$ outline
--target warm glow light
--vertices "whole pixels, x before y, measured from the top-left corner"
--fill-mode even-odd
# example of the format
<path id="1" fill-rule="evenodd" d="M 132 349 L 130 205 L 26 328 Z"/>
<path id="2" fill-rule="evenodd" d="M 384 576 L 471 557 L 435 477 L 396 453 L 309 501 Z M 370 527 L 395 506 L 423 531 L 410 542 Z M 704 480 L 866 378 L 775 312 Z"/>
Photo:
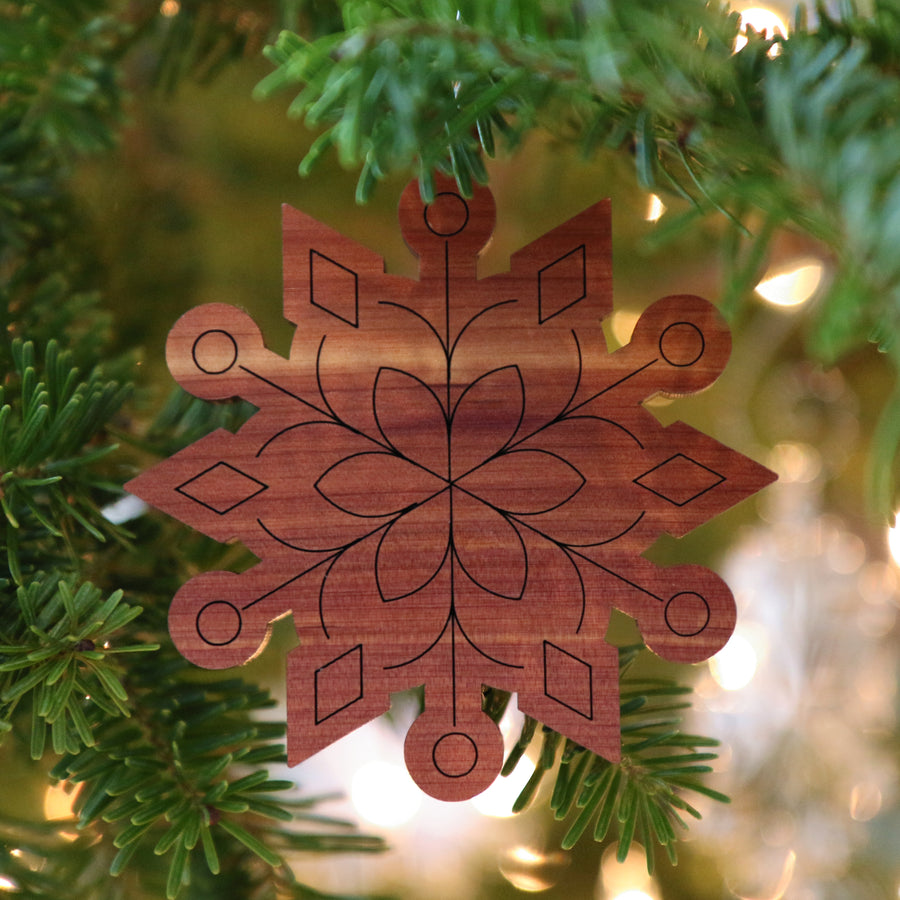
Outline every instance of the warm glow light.
<path id="1" fill-rule="evenodd" d="M 890 553 L 892 558 L 896 564 L 900 565 L 900 511 L 895 516 L 895 521 L 893 526 L 888 529 L 888 544 Z"/>
<path id="2" fill-rule="evenodd" d="M 47 821 L 65 820 L 73 818 L 73 805 L 79 789 L 73 787 L 64 781 L 49 787 L 44 797 L 44 816 Z"/>
<path id="3" fill-rule="evenodd" d="M 883 799 L 881 790 L 877 785 L 871 782 L 862 782 L 852 787 L 849 806 L 851 816 L 855 821 L 866 822 L 874 818 L 881 811 Z"/>
<path id="4" fill-rule="evenodd" d="M 776 13 L 769 9 L 761 7 L 751 7 L 740 12 L 741 32 L 735 40 L 734 52 L 740 51 L 747 43 L 746 31 L 750 28 L 757 32 L 764 34 L 767 38 L 771 38 L 777 34 L 783 37 L 787 37 L 787 26 L 784 20 Z M 769 56 L 775 56 L 780 51 L 776 44 L 769 52 Z"/>
<path id="5" fill-rule="evenodd" d="M 507 881 L 520 891 L 530 893 L 538 893 L 549 889 L 556 884 L 569 863 L 569 857 L 561 851 L 546 853 L 524 846 L 516 846 L 502 855 L 499 866 L 499 871 Z"/>
<path id="6" fill-rule="evenodd" d="M 513 815 L 512 808 L 514 802 L 535 770 L 535 764 L 525 756 L 508 777 L 498 777 L 491 786 L 470 801 L 473 806 L 483 815 L 498 818 L 505 818 Z"/>
<path id="7" fill-rule="evenodd" d="M 735 892 L 735 896 L 743 900 L 782 900 L 786 892 L 792 881 L 797 858 L 796 854 L 793 850 L 789 850 L 786 855 L 781 872 L 776 883 L 771 891 L 767 891 L 764 895 L 749 895 L 742 893 Z"/>
<path id="8" fill-rule="evenodd" d="M 822 279 L 823 267 L 820 262 L 812 260 L 798 262 L 790 269 L 777 272 L 763 279 L 755 288 L 756 292 L 769 303 L 782 307 L 793 307 L 801 305 L 810 299 L 815 293 Z"/>
<path id="9" fill-rule="evenodd" d="M 380 761 L 372 761 L 362 766 L 353 777 L 351 785 L 351 799 L 359 815 L 374 825 L 389 828 L 405 824 L 413 818 L 420 808 L 422 795 L 404 767 Z"/>
<path id="10" fill-rule="evenodd" d="M 710 673 L 719 686 L 725 690 L 732 691 L 738 690 L 746 686 L 752 679 L 756 671 L 758 662 L 757 653 L 750 641 L 740 633 L 735 632 L 722 649 L 709 662 Z"/>
<path id="11" fill-rule="evenodd" d="M 649 197 L 647 210 L 645 216 L 646 221 L 654 222 L 658 221 L 666 210 L 666 207 L 659 196 L 652 193 Z"/>
<path id="12" fill-rule="evenodd" d="M 613 844 L 604 851 L 601 861 L 600 876 L 603 892 L 600 896 L 620 900 L 656 900 L 654 880 L 647 871 L 645 849 L 639 844 L 633 842 L 623 862 L 618 861 L 618 844 Z"/>
<path id="13" fill-rule="evenodd" d="M 160 6 L 160 13 L 165 17 L 171 18 L 177 15 L 180 11 L 181 7 L 180 0 L 163 0 Z"/>
<path id="14" fill-rule="evenodd" d="M 18 884 L 11 879 L 5 876 L 0 876 L 0 891 L 9 892 L 18 892 L 20 889 Z"/>
<path id="15" fill-rule="evenodd" d="M 621 347 L 630 342 L 634 328 L 641 315 L 637 312 L 620 310 L 613 313 L 609 320 L 613 338 Z"/>

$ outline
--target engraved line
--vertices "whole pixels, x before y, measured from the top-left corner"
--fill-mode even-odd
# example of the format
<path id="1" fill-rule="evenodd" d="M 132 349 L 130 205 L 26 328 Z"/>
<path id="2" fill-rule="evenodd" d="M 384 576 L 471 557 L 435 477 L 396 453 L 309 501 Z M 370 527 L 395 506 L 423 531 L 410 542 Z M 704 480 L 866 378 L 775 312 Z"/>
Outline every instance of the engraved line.
<path id="1" fill-rule="evenodd" d="M 578 362 L 578 370 L 575 385 L 571 394 L 560 416 L 565 416 L 574 400 L 580 386 L 583 375 L 583 358 L 580 343 L 576 332 L 573 328 L 571 332 L 575 343 Z"/>
<path id="2" fill-rule="evenodd" d="M 429 653 L 436 647 L 443 637 L 452 618 L 452 611 L 448 615 L 444 625 L 441 630 L 437 638 L 423 651 L 411 658 L 400 663 L 383 666 L 383 670 L 391 670 L 401 668 L 412 664 L 425 656 Z"/>
<path id="3" fill-rule="evenodd" d="M 560 456 L 550 451 L 540 450 L 531 450 L 529 451 L 512 451 L 504 455 L 509 456 L 517 452 L 527 452 L 540 453 L 557 458 L 578 474 L 581 479 L 581 484 L 565 498 L 552 506 L 542 509 L 529 512 L 518 510 L 512 510 L 497 506 L 476 493 L 468 489 L 459 482 L 478 469 L 497 458 L 498 454 L 481 464 L 475 467 L 453 482 L 453 487 L 481 502 L 505 517 L 510 516 L 536 516 L 551 512 L 561 507 L 575 497 L 588 481 L 577 468 Z"/>
<path id="4" fill-rule="evenodd" d="M 474 650 L 487 659 L 492 662 L 503 667 L 509 668 L 524 669 L 524 665 L 508 663 L 494 657 L 479 647 L 468 635 L 462 625 L 457 614 L 454 611 L 454 619 L 459 628 L 460 632 L 467 642 Z"/>
<path id="5" fill-rule="evenodd" d="M 317 350 L 315 371 L 316 373 L 316 380 L 319 391 L 328 411 L 335 420 L 344 424 L 340 418 L 336 415 L 327 398 L 324 391 L 321 378 L 321 357 L 327 335 L 323 335 Z"/>
<path id="6" fill-rule="evenodd" d="M 612 543 L 617 540 L 626 535 L 638 525 L 646 514 L 646 510 L 643 510 L 633 522 L 615 536 L 601 541 L 584 544 L 578 544 L 570 543 L 565 546 L 570 547 L 580 547 L 584 548 L 593 547 L 597 547 Z"/>
<path id="7" fill-rule="evenodd" d="M 392 301 L 379 301 L 379 305 L 391 306 L 408 312 L 426 324 L 438 340 L 446 356 L 447 349 L 443 339 L 437 330 L 425 316 L 408 306 Z"/>
<path id="8" fill-rule="evenodd" d="M 617 381 L 601 390 L 571 410 L 573 412 L 591 402 L 597 398 L 610 391 L 639 374 L 651 366 L 658 362 L 658 358 L 649 362 L 621 378 Z"/>
<path id="9" fill-rule="evenodd" d="M 456 671 L 456 647 L 455 632 L 457 621 L 454 609 L 451 613 L 451 659 L 452 681 L 452 722 L 453 726 L 457 726 L 457 694 Z"/>
<path id="10" fill-rule="evenodd" d="M 314 410 L 323 415 L 328 415 L 328 412 L 318 407 L 302 397 L 296 394 L 274 381 L 258 373 L 243 365 L 239 365 L 240 369 L 248 374 Z"/>
<path id="11" fill-rule="evenodd" d="M 565 553 L 577 575 L 579 581 L 581 593 L 581 613 L 578 624 L 575 631 L 575 635 L 579 634 L 583 625 L 586 613 L 586 591 L 582 575 L 578 566 L 572 558 L 568 549 L 562 548 Z"/>
<path id="12" fill-rule="evenodd" d="M 446 368 L 446 375 L 445 379 L 446 387 L 446 408 L 449 414 L 451 402 L 451 352 L 449 351 L 450 345 L 450 288 L 449 265 L 449 240 L 445 240 L 444 245 L 444 258 L 445 270 L 444 274 L 445 288 L 445 310 L 446 338 L 443 344 L 445 350 Z M 452 468 L 448 471 L 452 472 Z"/>
<path id="13" fill-rule="evenodd" d="M 515 520 L 555 545 L 568 554 L 573 554 L 631 586 L 643 593 L 661 602 L 667 602 L 667 598 L 660 597 L 647 589 L 599 563 L 590 557 L 578 551 L 575 547 L 584 546 L 598 546 L 596 545 L 580 545 L 564 544 L 532 525 L 517 518 Z M 643 514 L 625 531 L 630 530 L 639 522 Z"/>
<path id="14" fill-rule="evenodd" d="M 511 299 L 500 301 L 485 308 L 472 317 L 461 330 L 454 341 L 449 353 L 450 357 L 452 358 L 458 343 L 465 331 L 480 317 L 493 310 L 506 305 L 518 303 L 518 298 L 511 298 Z"/>
<path id="15" fill-rule="evenodd" d="M 449 538 L 445 548 L 443 557 L 433 573 L 420 585 L 407 593 L 390 598 L 386 597 L 380 581 L 378 565 L 382 546 L 385 540 L 392 529 L 402 517 L 402 515 L 397 517 L 381 537 L 376 553 L 376 561 L 375 576 L 376 582 L 382 601 L 388 603 L 403 599 L 419 592 L 429 585 L 438 575 L 444 567 L 450 551 L 450 545 Z"/>
<path id="16" fill-rule="evenodd" d="M 258 603 L 276 593 L 320 566 L 325 563 L 334 558 L 336 554 L 331 557 L 327 557 L 311 566 L 311 567 L 301 572 L 279 585 L 241 607 L 241 611 L 245 611 Z"/>
<path id="17" fill-rule="evenodd" d="M 496 512 L 510 525 L 521 546 L 525 564 L 526 572 L 521 591 L 518 596 L 502 594 L 485 586 L 475 578 L 462 562 L 460 558 L 454 541 L 454 555 L 461 569 L 473 584 L 492 596 L 515 602 L 520 601 L 526 589 L 528 578 L 528 557 L 523 538 L 510 520 L 510 516 L 503 511 L 494 507 L 475 495 L 463 491 Z"/>
<path id="18" fill-rule="evenodd" d="M 271 538 L 290 549 L 296 550 L 300 552 L 311 553 L 333 553 L 345 550 L 362 540 L 376 533 L 382 528 L 391 525 L 400 515 L 394 517 L 391 521 L 383 524 L 372 530 L 362 537 L 349 543 L 328 548 L 312 548 L 302 547 L 292 543 L 280 537 L 271 530 L 262 520 L 258 518 L 257 522 L 260 526 Z"/>
<path id="19" fill-rule="evenodd" d="M 662 603 L 667 602 L 667 598 L 660 597 L 648 589 L 643 587 L 620 574 L 572 548 L 569 548 L 572 553 L 590 563 L 609 574 L 639 591 L 657 600 Z"/>

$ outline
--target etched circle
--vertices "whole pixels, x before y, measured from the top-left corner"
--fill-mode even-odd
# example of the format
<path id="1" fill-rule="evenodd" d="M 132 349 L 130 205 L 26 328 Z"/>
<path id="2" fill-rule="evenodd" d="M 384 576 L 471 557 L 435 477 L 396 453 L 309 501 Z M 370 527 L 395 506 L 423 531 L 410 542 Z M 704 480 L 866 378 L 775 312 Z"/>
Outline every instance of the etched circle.
<path id="1" fill-rule="evenodd" d="M 230 333 L 219 329 L 211 329 L 198 336 L 194 342 L 192 352 L 194 363 L 203 372 L 213 375 L 222 374 L 230 369 L 237 362 L 238 352 L 237 343 Z"/>
<path id="2" fill-rule="evenodd" d="M 687 637 L 695 636 L 704 630 L 710 621 L 710 610 L 707 602 L 703 596 L 694 592 L 686 591 L 673 595 L 666 604 L 665 613 L 665 620 L 667 625 L 672 632 L 680 636 Z"/>
<path id="3" fill-rule="evenodd" d="M 234 641 L 240 635 L 242 624 L 241 613 L 233 604 L 227 601 L 211 601 L 201 608 L 197 615 L 196 628 L 198 634 L 207 644 L 218 646 L 224 646 Z"/>
<path id="4" fill-rule="evenodd" d="M 431 232 L 445 238 L 459 233 L 466 227 L 469 217 L 469 211 L 467 203 L 457 194 L 450 192 L 439 192 L 433 202 L 425 207 L 424 214 L 425 223 Z"/>
<path id="5" fill-rule="evenodd" d="M 478 758 L 478 749 L 473 739 L 467 734 L 460 732 L 451 732 L 444 735 L 435 743 L 432 755 L 435 768 L 442 774 L 449 778 L 461 778 L 467 775 L 475 768 Z"/>
<path id="6" fill-rule="evenodd" d="M 667 363 L 677 367 L 685 367 L 690 366 L 697 362 L 703 354 L 705 349 L 705 340 L 702 332 L 697 326 L 689 322 L 676 322 L 669 325 L 662 333 L 659 340 L 659 346 L 660 352 Z"/>

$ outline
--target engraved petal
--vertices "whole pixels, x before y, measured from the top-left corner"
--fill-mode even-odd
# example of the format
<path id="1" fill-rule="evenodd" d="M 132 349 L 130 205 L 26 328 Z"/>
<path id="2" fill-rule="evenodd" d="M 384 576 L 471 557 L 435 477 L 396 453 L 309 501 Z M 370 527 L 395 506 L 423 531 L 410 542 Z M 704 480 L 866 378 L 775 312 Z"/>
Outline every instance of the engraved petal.
<path id="1" fill-rule="evenodd" d="M 344 458 L 324 472 L 315 485 L 317 491 L 337 508 L 351 515 L 363 517 L 381 517 L 401 512 L 422 503 L 446 486 L 444 481 L 422 468 L 399 456 L 381 452 L 365 452 Z"/>
<path id="2" fill-rule="evenodd" d="M 507 366 L 489 372 L 472 382 L 459 399 L 453 413 L 451 431 L 451 472 L 454 479 L 462 476 L 501 450 L 514 436 L 521 422 L 524 408 L 524 392 L 521 374 L 517 366 Z"/>
<path id="3" fill-rule="evenodd" d="M 573 497 L 585 483 L 585 477 L 563 458 L 551 452 L 539 450 L 520 450 L 502 454 L 489 460 L 459 480 L 458 485 L 495 508 L 516 514 L 534 514 L 546 512 L 561 506 Z"/>
<path id="4" fill-rule="evenodd" d="M 496 510 L 476 498 L 454 488 L 452 504 L 453 540 L 457 560 L 470 579 L 488 592 L 509 599 L 520 599 L 525 588 L 527 569 L 527 557 L 523 540 L 514 526 Z"/>
<path id="5" fill-rule="evenodd" d="M 398 518 L 386 531 L 379 544 L 376 560 L 376 576 L 382 599 L 390 601 L 415 593 L 431 580 L 441 568 L 446 558 L 449 545 L 449 489 Z"/>
<path id="6" fill-rule="evenodd" d="M 448 427 L 443 408 L 434 392 L 420 379 L 398 369 L 380 368 L 376 379 L 374 393 L 374 405 L 376 421 L 383 436 L 399 453 L 434 473 L 443 476 L 448 473 L 449 442 Z"/>

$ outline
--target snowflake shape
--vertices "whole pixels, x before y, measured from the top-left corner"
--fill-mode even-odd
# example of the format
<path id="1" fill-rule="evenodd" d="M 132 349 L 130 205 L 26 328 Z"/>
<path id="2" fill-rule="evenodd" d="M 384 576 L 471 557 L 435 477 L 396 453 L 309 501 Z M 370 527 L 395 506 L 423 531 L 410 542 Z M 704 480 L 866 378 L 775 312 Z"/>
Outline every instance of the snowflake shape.
<path id="1" fill-rule="evenodd" d="M 166 359 L 175 379 L 192 394 L 210 400 L 243 397 L 259 409 L 236 433 L 218 430 L 130 481 L 130 491 L 218 541 L 241 540 L 261 561 L 248 571 L 198 574 L 177 593 L 170 610 L 170 631 L 181 653 L 204 668 L 240 665 L 262 650 L 272 622 L 291 613 L 301 643 L 288 659 L 289 760 L 295 764 L 388 709 L 391 692 L 425 684 L 425 709 L 406 735 L 405 756 L 411 774 L 426 792 L 449 801 L 469 798 L 491 784 L 503 763 L 500 730 L 482 711 L 482 685 L 518 692 L 519 709 L 612 761 L 620 757 L 616 650 L 604 640 L 613 606 L 635 618 L 649 647 L 668 660 L 698 662 L 720 649 L 735 626 L 734 601 L 722 579 L 700 566 L 657 567 L 640 554 L 664 531 L 678 537 L 771 482 L 773 473 L 681 422 L 664 427 L 641 405 L 653 393 L 690 394 L 712 383 L 730 354 L 730 334 L 712 305 L 688 295 L 663 298 L 642 314 L 629 345 L 608 354 L 599 322 L 611 312 L 609 201 L 599 203 L 512 255 L 509 272 L 479 280 L 475 260 L 493 230 L 495 204 L 485 188 L 466 200 L 445 180 L 432 204 L 423 205 L 414 184 L 400 198 L 403 237 L 421 261 L 418 281 L 387 274 L 380 256 L 288 206 L 284 208 L 284 310 L 297 328 L 288 360 L 268 351 L 252 318 L 232 306 L 211 303 L 186 313 L 169 334 Z"/>

